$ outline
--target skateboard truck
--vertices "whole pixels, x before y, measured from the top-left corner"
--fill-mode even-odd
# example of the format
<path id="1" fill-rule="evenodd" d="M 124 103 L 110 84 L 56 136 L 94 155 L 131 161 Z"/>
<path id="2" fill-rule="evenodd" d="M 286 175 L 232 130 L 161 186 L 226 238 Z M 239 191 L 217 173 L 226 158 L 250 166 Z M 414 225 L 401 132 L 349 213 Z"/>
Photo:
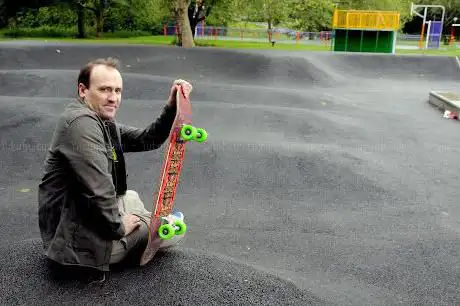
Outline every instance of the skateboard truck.
<path id="1" fill-rule="evenodd" d="M 199 142 L 204 142 L 207 138 L 207 133 L 204 129 L 200 128 L 197 128 L 191 125 L 187 124 L 183 125 L 180 131 L 180 140 L 184 141 L 188 141 L 193 140 Z"/>
<path id="2" fill-rule="evenodd" d="M 161 217 L 161 225 L 158 230 L 159 237 L 163 240 L 167 240 L 172 238 L 176 235 L 181 235 L 185 233 L 187 229 L 186 224 L 181 220 L 175 220 L 171 222 L 165 217 Z"/>

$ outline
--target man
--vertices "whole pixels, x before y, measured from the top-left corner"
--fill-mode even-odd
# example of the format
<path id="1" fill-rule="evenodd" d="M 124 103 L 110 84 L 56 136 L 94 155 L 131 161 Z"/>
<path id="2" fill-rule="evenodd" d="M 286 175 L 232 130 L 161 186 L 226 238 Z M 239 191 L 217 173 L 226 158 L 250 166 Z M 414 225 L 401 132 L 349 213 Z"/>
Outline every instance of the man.
<path id="1" fill-rule="evenodd" d="M 197 24 L 198 25 L 201 21 L 205 20 L 206 16 L 204 4 L 202 0 L 197 0 L 194 6 L 192 5 L 189 6 L 189 13 L 188 11 L 189 19 L 192 31 L 192 36 L 195 37 Z"/>
<path id="2" fill-rule="evenodd" d="M 39 186 L 39 225 L 46 256 L 56 262 L 65 266 L 77 266 L 94 268 L 101 271 L 108 271 L 110 264 L 118 263 L 132 255 L 138 260 L 147 241 L 150 212 L 146 210 L 137 193 L 127 189 L 126 172 L 123 152 L 137 152 L 157 149 L 167 140 L 176 112 L 176 84 L 182 84 L 187 91 L 192 91 L 192 86 L 184 80 L 176 80 L 173 85 L 166 105 L 158 119 L 144 129 L 140 129 L 116 123 L 115 119 L 116 113 L 121 103 L 123 84 L 117 61 L 111 58 L 92 61 L 82 68 L 78 77 L 78 98 L 69 105 L 58 121 L 45 162 L 44 176 Z M 178 212 L 168 217 L 183 219 L 183 214 Z"/>

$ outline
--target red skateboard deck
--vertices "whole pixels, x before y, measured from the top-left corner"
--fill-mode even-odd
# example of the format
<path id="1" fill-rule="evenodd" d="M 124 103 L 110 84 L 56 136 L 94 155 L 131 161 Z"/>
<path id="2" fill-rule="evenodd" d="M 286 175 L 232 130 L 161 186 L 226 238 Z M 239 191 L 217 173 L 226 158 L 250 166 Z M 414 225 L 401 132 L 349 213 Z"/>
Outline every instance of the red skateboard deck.
<path id="1" fill-rule="evenodd" d="M 142 255 L 140 264 L 144 265 L 152 259 L 160 248 L 161 244 L 164 240 L 170 239 L 175 235 L 185 235 L 186 227 L 185 223 L 178 221 L 172 224 L 165 218 L 172 212 L 179 178 L 185 153 L 185 147 L 187 142 L 193 140 L 199 142 L 205 141 L 207 137 L 206 131 L 200 128 L 196 128 L 191 125 L 192 121 L 192 110 L 189 98 L 191 89 L 187 86 L 177 85 L 177 94 L 176 99 L 177 103 L 176 114 L 169 136 L 169 142 L 166 149 L 163 163 L 160 174 L 160 180 L 155 193 L 151 221 L 149 228 L 149 236 L 147 245 Z"/>

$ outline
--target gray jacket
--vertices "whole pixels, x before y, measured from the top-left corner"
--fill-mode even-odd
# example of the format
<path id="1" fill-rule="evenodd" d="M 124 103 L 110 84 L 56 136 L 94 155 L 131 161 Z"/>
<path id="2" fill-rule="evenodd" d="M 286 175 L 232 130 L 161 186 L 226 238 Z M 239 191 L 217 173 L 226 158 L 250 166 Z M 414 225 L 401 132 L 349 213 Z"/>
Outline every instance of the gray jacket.
<path id="1" fill-rule="evenodd" d="M 175 107 L 166 106 L 158 119 L 144 129 L 140 129 L 112 122 L 104 121 L 80 101 L 74 100 L 67 108 L 58 121 L 44 165 L 44 174 L 38 190 L 38 206 L 39 225 L 45 253 L 49 258 L 63 265 L 75 265 L 95 268 L 104 271 L 108 271 L 113 241 L 124 237 L 125 231 L 117 205 L 117 196 L 124 193 L 126 188 L 118 187 L 126 185 L 126 173 L 124 163 L 123 152 L 138 152 L 156 149 L 164 143 L 169 135 L 176 111 Z M 119 154 L 114 155 L 114 148 L 117 144 L 122 146 L 115 151 Z M 117 175 L 120 182 L 113 182 Z M 125 174 L 120 180 L 120 172 Z"/>

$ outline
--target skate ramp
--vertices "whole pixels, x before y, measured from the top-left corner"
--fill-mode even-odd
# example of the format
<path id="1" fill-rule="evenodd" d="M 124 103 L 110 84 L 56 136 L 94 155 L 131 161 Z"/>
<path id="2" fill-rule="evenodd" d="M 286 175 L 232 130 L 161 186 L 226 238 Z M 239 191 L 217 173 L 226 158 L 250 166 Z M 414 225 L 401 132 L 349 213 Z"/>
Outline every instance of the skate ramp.
<path id="1" fill-rule="evenodd" d="M 357 55 L 338 54 L 235 51 L 208 49 L 184 50 L 176 48 L 125 46 L 94 46 L 5 44 L 0 51 L 0 134 L 2 163 L 0 185 L 2 193 L 0 233 L 2 266 L 8 269 L 1 277 L 15 280 L 2 282 L 2 295 L 12 304 L 34 301 L 40 303 L 70 301 L 121 304 L 129 299 L 137 303 L 230 304 L 287 304 L 388 305 L 393 304 L 450 305 L 458 303 L 460 211 L 457 204 L 459 193 L 457 183 L 459 149 L 455 146 L 458 136 L 456 121 L 446 121 L 426 102 L 431 89 L 458 89 L 455 59 L 432 57 L 365 56 L 361 64 Z M 183 244 L 166 252 L 146 267 L 113 272 L 106 286 L 101 291 L 49 277 L 49 267 L 40 252 L 36 196 L 44 156 L 59 114 L 74 95 L 78 68 L 89 59 L 102 56 L 121 56 L 126 90 L 118 121 L 139 127 L 145 126 L 157 116 L 165 102 L 172 81 L 176 76 L 191 80 L 194 86 L 192 98 L 194 124 L 210 132 L 207 143 L 189 145 L 177 197 L 177 205 L 185 213 L 189 232 Z M 158 151 L 127 154 L 129 188 L 137 190 L 149 208 L 164 152 Z M 175 286 L 178 293 L 157 289 L 163 276 L 168 289 Z"/>
<path id="2" fill-rule="evenodd" d="M 3 49 L 0 53 L 0 60 L 4 69 L 16 70 L 19 66 L 23 69 L 49 69 L 54 66 L 54 70 L 70 69 L 80 69 L 80 63 L 98 57 L 105 57 L 109 49 L 112 57 L 123 58 L 124 71 L 128 73 L 132 72 L 150 76 L 175 77 L 180 76 L 185 79 L 192 79 L 210 83 L 225 83 L 245 85 L 250 84 L 254 85 L 293 84 L 297 86 L 303 86 L 307 83 L 315 84 L 332 83 L 328 75 L 311 63 L 301 58 L 281 58 L 216 49 L 205 49 L 205 56 L 201 50 L 187 50 L 157 46 L 153 52 L 151 47 L 133 46 L 110 47 L 88 46 L 65 44 L 49 44 L 45 47 L 22 46 L 18 48 L 14 45 L 3 44 Z M 16 60 L 11 62 L 8 57 L 14 49 Z M 69 55 L 75 56 L 75 60 L 68 62 Z"/>
<path id="3" fill-rule="evenodd" d="M 403 81 L 423 81 L 438 82 L 460 80 L 459 71 L 459 63 L 455 57 L 435 56 L 397 55 L 386 54 L 334 53 L 323 52 L 321 53 L 307 54 L 304 56 L 305 60 L 315 64 L 327 75 L 333 74 L 362 81 L 377 84 L 378 80 Z M 346 84 L 350 83 L 349 78 Z"/>
<path id="4" fill-rule="evenodd" d="M 185 249 L 159 253 L 155 262 L 147 267 L 116 270 L 108 275 L 103 286 L 90 282 L 101 278 L 97 275 L 81 275 L 77 280 L 59 269 L 38 255 L 41 250 L 41 241 L 34 239 L 17 242 L 9 247 L 1 246 L 2 257 L 0 263 L 3 267 L 1 295 L 2 304 L 9 305 L 25 304 L 44 305 L 59 304 L 100 305 L 108 303 L 112 305 L 143 304 L 168 305 L 218 305 L 233 304 L 266 305 L 281 303 L 304 305 L 318 304 L 320 301 L 313 299 L 291 283 L 223 256 Z"/>

